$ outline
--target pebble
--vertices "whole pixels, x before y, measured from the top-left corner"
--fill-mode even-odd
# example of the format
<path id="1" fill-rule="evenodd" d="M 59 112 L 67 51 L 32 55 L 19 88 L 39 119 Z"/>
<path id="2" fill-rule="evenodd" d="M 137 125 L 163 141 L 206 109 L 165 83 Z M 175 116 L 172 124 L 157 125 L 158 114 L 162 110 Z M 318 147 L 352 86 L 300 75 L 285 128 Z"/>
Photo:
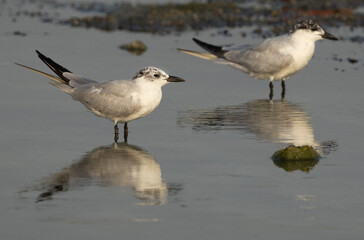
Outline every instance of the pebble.
<path id="1" fill-rule="evenodd" d="M 141 55 L 147 50 L 147 46 L 141 41 L 139 40 L 137 40 L 126 44 L 122 44 L 119 48 L 126 50 L 131 53 L 137 55 Z"/>

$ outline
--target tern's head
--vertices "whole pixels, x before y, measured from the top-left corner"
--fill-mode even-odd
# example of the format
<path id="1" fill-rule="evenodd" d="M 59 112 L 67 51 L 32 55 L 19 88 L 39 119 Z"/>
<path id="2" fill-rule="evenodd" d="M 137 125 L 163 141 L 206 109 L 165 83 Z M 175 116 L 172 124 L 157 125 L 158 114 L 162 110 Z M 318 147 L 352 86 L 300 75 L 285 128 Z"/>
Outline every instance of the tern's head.
<path id="1" fill-rule="evenodd" d="M 150 82 L 157 85 L 162 86 L 168 83 L 169 82 L 184 82 L 185 80 L 181 78 L 175 76 L 171 76 L 166 73 L 162 70 L 158 68 L 150 66 L 142 69 L 133 77 L 133 81 L 139 79 L 145 81 Z"/>
<path id="2" fill-rule="evenodd" d="M 310 39 L 314 41 L 320 40 L 325 38 L 327 39 L 334 40 L 338 40 L 338 38 L 331 34 L 326 31 L 322 28 L 315 22 L 312 20 L 306 20 L 308 19 L 300 21 L 294 25 L 293 29 L 291 29 L 290 34 L 295 34 L 299 35 L 303 38 Z"/>

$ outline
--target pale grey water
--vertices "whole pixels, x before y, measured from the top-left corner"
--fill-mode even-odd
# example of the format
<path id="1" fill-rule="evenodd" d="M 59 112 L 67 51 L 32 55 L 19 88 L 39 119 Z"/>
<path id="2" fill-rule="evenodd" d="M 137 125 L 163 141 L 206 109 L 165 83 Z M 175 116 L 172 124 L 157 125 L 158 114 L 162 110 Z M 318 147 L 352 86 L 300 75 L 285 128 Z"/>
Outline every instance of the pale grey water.
<path id="1" fill-rule="evenodd" d="M 233 29 L 231 37 L 211 36 L 219 30 L 214 29 L 197 34 L 189 32 L 176 36 L 158 36 L 125 32 L 106 33 L 41 23 L 36 19 L 20 17 L 14 23 L 3 13 L 0 24 L 0 85 L 1 126 L 0 197 L 0 239 L 275 239 L 360 239 L 364 232 L 363 148 L 364 116 L 363 46 L 349 41 L 322 41 L 317 43 L 315 55 L 308 67 L 287 81 L 286 102 L 280 101 L 280 85 L 276 82 L 274 102 L 268 101 L 268 82 L 254 80 L 236 70 L 177 52 L 176 47 L 199 50 L 190 39 L 194 36 L 213 43 L 243 43 L 260 40 L 252 37 L 242 38 L 240 33 L 249 29 Z M 74 72 L 99 81 L 132 77 L 141 67 L 152 65 L 165 69 L 169 73 L 185 78 L 188 82 L 169 84 L 163 88 L 164 94 L 161 105 L 149 116 L 130 123 L 129 144 L 113 145 L 113 127 L 110 121 L 93 116 L 80 104 L 47 83 L 46 79 L 13 64 L 17 62 L 48 71 L 33 52 L 36 48 Z M 274 152 L 285 147 L 292 142 L 305 142 L 318 146 L 329 143 L 323 158 L 306 171 L 278 166 L 269 158 Z M 141 38 L 147 45 L 149 50 L 139 57 L 118 49 L 118 45 Z M 329 30 L 340 37 L 363 35 L 363 29 L 357 29 L 353 32 L 345 28 Z M 25 37 L 12 35 L 15 30 L 27 33 Z M 349 64 L 347 57 L 357 58 L 359 63 Z M 332 60 L 336 54 L 343 62 Z"/>

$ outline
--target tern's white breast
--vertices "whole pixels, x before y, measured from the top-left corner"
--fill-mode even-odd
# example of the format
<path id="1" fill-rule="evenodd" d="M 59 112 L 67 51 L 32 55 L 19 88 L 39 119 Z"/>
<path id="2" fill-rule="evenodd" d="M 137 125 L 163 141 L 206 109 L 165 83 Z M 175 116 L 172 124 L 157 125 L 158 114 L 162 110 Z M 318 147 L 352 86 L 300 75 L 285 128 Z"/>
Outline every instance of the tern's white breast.
<path id="1" fill-rule="evenodd" d="M 122 117 L 124 118 L 117 119 L 118 121 L 127 122 L 143 117 L 149 114 L 150 113 L 159 105 L 162 98 L 162 91 L 160 86 L 156 86 L 156 85 L 148 82 L 145 82 L 138 84 L 139 88 L 137 93 L 135 94 L 134 94 L 133 98 L 135 98 L 134 102 L 137 103 L 140 108 L 139 109 L 128 116 Z"/>

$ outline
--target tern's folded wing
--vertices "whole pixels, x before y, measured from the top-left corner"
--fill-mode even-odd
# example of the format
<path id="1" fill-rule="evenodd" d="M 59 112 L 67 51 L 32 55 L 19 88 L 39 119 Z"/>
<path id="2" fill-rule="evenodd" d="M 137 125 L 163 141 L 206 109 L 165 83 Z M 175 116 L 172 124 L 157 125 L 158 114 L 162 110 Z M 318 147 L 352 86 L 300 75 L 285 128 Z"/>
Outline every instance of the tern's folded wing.
<path id="1" fill-rule="evenodd" d="M 293 59 L 289 53 L 285 53 L 280 51 L 281 47 L 278 42 L 263 42 L 261 44 L 249 47 L 245 46 L 240 49 L 231 47 L 232 50 L 229 51 L 224 54 L 225 59 L 231 62 L 241 65 L 244 70 L 249 73 L 270 74 L 276 73 L 280 71 L 291 64 Z"/>
<path id="2" fill-rule="evenodd" d="M 112 118 L 127 116 L 133 113 L 138 111 L 141 107 L 137 95 L 137 88 L 132 81 L 109 81 L 109 82 L 85 85 L 75 89 L 71 94 L 73 99 L 81 102 L 89 109 L 97 115 Z"/>
<path id="3" fill-rule="evenodd" d="M 74 74 L 70 72 L 65 72 L 62 74 L 65 78 L 69 79 L 69 85 L 74 88 L 78 87 L 85 84 L 96 83 L 97 83 L 97 81 L 85 78 L 85 77 L 75 74 Z"/>

